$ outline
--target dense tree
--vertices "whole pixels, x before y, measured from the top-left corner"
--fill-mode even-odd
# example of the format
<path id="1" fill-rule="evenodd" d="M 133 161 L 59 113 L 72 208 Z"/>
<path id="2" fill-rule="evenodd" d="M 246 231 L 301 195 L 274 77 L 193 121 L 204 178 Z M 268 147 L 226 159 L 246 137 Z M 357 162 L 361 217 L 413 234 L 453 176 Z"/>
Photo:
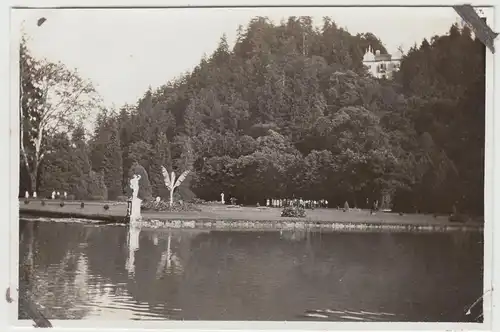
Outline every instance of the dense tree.
<path id="1" fill-rule="evenodd" d="M 108 199 L 108 193 L 106 185 L 104 181 L 104 175 L 95 171 L 91 170 L 88 179 L 87 186 L 88 194 L 87 198 L 95 200 L 104 200 Z"/>
<path id="2" fill-rule="evenodd" d="M 461 30 L 454 24 L 447 35 L 433 37 L 430 42 L 424 40 L 421 45 L 410 50 L 401 63 L 401 69 L 396 78 L 406 95 L 412 98 L 412 107 L 408 108 L 408 115 L 419 138 L 417 147 L 411 151 L 416 160 L 418 168 L 414 172 L 418 180 L 412 188 L 411 193 L 406 193 L 406 200 L 399 200 L 401 205 L 412 206 L 421 211 L 451 211 L 452 205 L 471 213 L 483 214 L 484 190 L 484 163 L 485 79 L 485 46 L 477 39 L 472 39 L 470 29 L 465 25 Z"/>
<path id="3" fill-rule="evenodd" d="M 86 145 L 85 130 L 81 123 L 74 131 L 72 135 L 72 152 L 70 161 L 74 171 L 69 182 L 73 185 L 69 188 L 69 193 L 75 196 L 76 199 L 83 199 L 93 195 L 99 195 L 99 193 L 92 193 L 89 191 L 89 187 L 91 167 L 87 144 Z"/>
<path id="4" fill-rule="evenodd" d="M 169 191 L 165 184 L 163 175 L 162 174 L 162 166 L 166 167 L 166 168 L 170 175 L 173 169 L 170 144 L 167 138 L 165 133 L 161 133 L 156 141 L 154 145 L 154 149 L 151 169 L 149 173 L 152 187 L 152 193 L 154 197 L 159 196 L 167 200 L 169 196 Z"/>
<path id="5" fill-rule="evenodd" d="M 122 174 L 123 170 L 121 145 L 120 144 L 120 134 L 117 119 L 108 115 L 105 112 L 100 114 L 97 123 L 96 133 L 91 143 L 91 157 L 92 169 L 96 172 L 102 174 L 108 191 L 108 195 L 109 199 L 115 199 L 123 193 L 122 183 L 123 179 Z"/>
<path id="6" fill-rule="evenodd" d="M 51 149 L 53 152 L 47 155 L 41 166 L 41 187 L 44 189 L 39 193 L 45 197 L 50 197 L 53 190 L 61 193 L 65 191 L 76 199 L 107 199 L 108 196 L 103 174 L 92 171 L 88 154 L 88 149 L 85 138 L 85 130 L 80 124 L 74 131 L 71 139 L 65 134 L 60 133 L 55 135 L 51 141 Z"/>
<path id="7" fill-rule="evenodd" d="M 67 69 L 62 63 L 51 63 L 43 59 L 39 60 L 34 58 L 29 51 L 25 38 L 22 38 L 20 46 L 20 139 L 21 157 L 25 168 L 30 177 L 30 191 L 36 191 L 40 165 L 51 149 L 50 139 L 58 133 L 71 130 L 76 122 L 86 118 L 92 110 L 96 108 L 100 100 L 91 83 L 80 77 L 79 72 Z"/>
<path id="8" fill-rule="evenodd" d="M 316 28 L 310 17 L 291 17 L 275 25 L 264 17 L 257 17 L 238 29 L 236 44 L 231 48 L 224 35 L 212 55 L 203 57 L 191 73 L 186 73 L 156 89 L 148 89 L 136 105 L 126 105 L 117 113 L 102 111 L 97 120 L 95 131 L 90 143 L 92 175 L 103 175 L 110 197 L 118 195 L 114 187 L 117 182 L 130 194 L 128 181 L 133 174 L 141 174 L 141 198 L 148 199 L 153 195 L 168 198 L 168 192 L 161 173 L 161 165 L 178 175 L 188 169 L 192 171 L 179 189 L 179 198 L 189 199 L 196 195 L 204 199 L 219 199 L 221 191 L 243 203 L 255 204 L 271 197 L 301 197 L 305 199 L 328 199 L 332 206 L 342 206 L 346 200 L 350 206 L 367 207 L 377 200 L 398 210 L 429 212 L 451 212 L 454 207 L 472 213 L 483 214 L 484 116 L 484 46 L 471 36 L 470 29 L 452 26 L 448 34 L 431 38 L 412 48 L 402 59 L 401 68 L 393 80 L 379 80 L 369 75 L 361 61 L 367 47 L 387 53 L 378 37 L 369 32 L 353 36 L 326 17 L 321 28 Z M 59 136 L 61 150 L 68 149 L 68 143 Z M 81 154 L 78 164 L 87 165 Z M 62 171 L 65 165 L 55 165 Z"/>
<path id="9" fill-rule="evenodd" d="M 70 192 L 71 183 L 73 178 L 72 176 L 74 172 L 78 171 L 74 166 L 71 159 L 72 151 L 71 143 L 66 134 L 59 133 L 51 139 L 50 147 L 54 152 L 48 155 L 42 166 L 44 176 L 42 177 L 41 185 L 44 189 L 40 194 L 46 197 L 50 197 L 52 191 L 63 192 Z"/>

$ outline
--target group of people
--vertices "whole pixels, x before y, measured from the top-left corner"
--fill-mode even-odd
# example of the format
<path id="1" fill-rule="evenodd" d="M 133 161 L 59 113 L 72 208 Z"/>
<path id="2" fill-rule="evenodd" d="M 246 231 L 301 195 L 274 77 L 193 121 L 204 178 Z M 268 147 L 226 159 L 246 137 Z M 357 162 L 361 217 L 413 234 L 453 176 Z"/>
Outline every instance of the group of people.
<path id="1" fill-rule="evenodd" d="M 62 198 L 67 199 L 67 193 L 66 191 L 61 194 L 59 191 L 53 191 L 51 195 L 51 199 L 57 199 Z"/>
<path id="2" fill-rule="evenodd" d="M 275 207 L 279 208 L 293 206 L 305 208 L 309 209 L 320 208 L 324 208 L 328 207 L 328 201 L 324 199 L 318 200 L 304 200 L 301 198 L 297 199 L 296 198 L 292 199 L 266 199 L 266 207 Z"/>
<path id="3" fill-rule="evenodd" d="M 28 191 L 26 191 L 25 194 L 25 198 L 28 199 L 29 199 L 30 196 Z M 37 198 L 37 193 L 35 192 L 33 192 L 33 198 L 37 199 L 35 198 Z"/>
<path id="4" fill-rule="evenodd" d="M 50 198 L 53 199 L 57 199 L 62 198 L 67 199 L 68 194 L 67 193 L 65 190 L 62 194 L 58 191 L 53 191 Z M 25 199 L 29 199 L 30 197 L 30 195 L 28 191 L 26 191 L 25 194 Z M 36 199 L 37 197 L 37 193 L 35 192 L 33 192 L 32 198 Z"/>

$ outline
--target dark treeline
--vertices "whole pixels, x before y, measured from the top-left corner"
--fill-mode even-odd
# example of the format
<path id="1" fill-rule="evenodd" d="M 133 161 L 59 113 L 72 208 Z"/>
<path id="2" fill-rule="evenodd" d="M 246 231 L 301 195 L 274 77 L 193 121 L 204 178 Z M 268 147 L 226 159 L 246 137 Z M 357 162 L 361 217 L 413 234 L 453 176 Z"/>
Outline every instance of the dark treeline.
<path id="1" fill-rule="evenodd" d="M 484 124 L 485 104 L 485 48 L 466 27 L 461 29 L 454 25 L 446 35 L 437 36 L 414 47 L 403 57 L 400 70 L 393 80 L 378 80 L 368 74 L 362 63 L 363 54 L 368 47 L 387 53 L 381 41 L 371 33 L 352 35 L 325 17 L 322 28 L 315 28 L 309 17 L 292 17 L 276 25 L 261 17 L 251 21 L 246 28 L 239 27 L 236 44 L 231 50 L 224 35 L 213 54 L 203 58 L 193 70 L 157 89 L 147 91 L 136 105 L 127 105 L 117 112 L 101 111 L 91 140 L 85 141 L 80 127 L 71 138 L 61 134 L 53 153 L 47 156 L 39 175 L 40 191 L 66 190 L 81 198 L 92 196 L 114 199 L 126 193 L 130 173 L 139 168 L 149 179 L 141 179 L 144 196 L 169 196 L 160 171 L 162 165 L 178 173 L 190 168 L 192 172 L 178 191 L 183 200 L 197 197 L 208 200 L 218 200 L 221 192 L 246 204 L 264 203 L 266 198 L 282 198 L 327 199 L 331 206 L 343 205 L 346 200 L 350 206 L 362 207 L 376 199 L 400 211 L 450 213 L 454 207 L 463 212 L 483 215 Z M 21 190 L 29 187 L 25 176 L 21 176 Z"/>

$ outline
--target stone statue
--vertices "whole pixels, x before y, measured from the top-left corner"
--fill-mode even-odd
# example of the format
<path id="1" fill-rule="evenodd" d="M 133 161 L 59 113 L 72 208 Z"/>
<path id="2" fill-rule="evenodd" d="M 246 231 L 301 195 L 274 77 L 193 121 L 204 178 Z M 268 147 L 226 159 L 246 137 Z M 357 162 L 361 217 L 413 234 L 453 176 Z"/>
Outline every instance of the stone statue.
<path id="1" fill-rule="evenodd" d="M 225 204 L 224 195 L 224 193 L 221 193 L 221 203 L 224 204 Z"/>
<path id="2" fill-rule="evenodd" d="M 142 177 L 139 175 L 134 175 L 130 180 L 130 187 L 133 191 L 132 196 L 130 222 L 140 221 L 141 217 L 141 199 L 138 198 L 139 185 L 139 181 Z"/>
<path id="3" fill-rule="evenodd" d="M 130 187 L 133 191 L 132 196 L 132 198 L 138 198 L 139 182 L 139 181 L 141 177 L 140 175 L 134 175 L 130 181 Z"/>
<path id="4" fill-rule="evenodd" d="M 33 192 L 33 198 L 37 198 L 37 193 L 35 192 L 37 191 Z"/>
<path id="5" fill-rule="evenodd" d="M 29 197 L 29 193 L 27 190 L 25 193 L 25 198 L 28 199 Z"/>
<path id="6" fill-rule="evenodd" d="M 55 199 L 56 193 L 54 190 L 52 193 L 52 197 L 51 195 L 52 199 Z"/>

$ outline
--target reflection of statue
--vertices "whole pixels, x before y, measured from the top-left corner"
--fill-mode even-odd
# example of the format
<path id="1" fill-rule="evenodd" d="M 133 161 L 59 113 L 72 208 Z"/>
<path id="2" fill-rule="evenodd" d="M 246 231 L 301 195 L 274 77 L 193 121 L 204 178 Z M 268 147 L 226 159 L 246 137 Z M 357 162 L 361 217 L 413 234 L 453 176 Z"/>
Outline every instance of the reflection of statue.
<path id="1" fill-rule="evenodd" d="M 161 256 L 160 261 L 158 265 L 156 273 L 156 277 L 160 279 L 164 272 L 168 274 L 177 273 L 183 271 L 182 263 L 179 257 L 173 252 L 171 243 L 172 241 L 172 236 L 170 232 L 167 240 L 167 246 L 166 251 L 163 252 Z"/>
<path id="2" fill-rule="evenodd" d="M 127 242 L 128 246 L 128 256 L 126 262 L 126 267 L 127 271 L 133 275 L 135 272 L 135 252 L 140 249 L 139 248 L 139 237 L 141 230 L 139 227 L 130 226 L 128 236 Z"/>
<path id="3" fill-rule="evenodd" d="M 284 240 L 293 241 L 291 242 L 300 241 L 306 239 L 307 233 L 307 231 L 301 230 L 280 230 L 280 238 Z"/>
<path id="4" fill-rule="evenodd" d="M 163 165 L 162 168 L 162 173 L 164 177 L 164 180 L 165 184 L 170 191 L 170 205 L 172 208 L 173 202 L 173 195 L 175 188 L 177 188 L 185 179 L 188 175 L 190 172 L 190 170 L 187 170 L 182 173 L 176 180 L 175 175 L 175 174 L 172 170 L 171 175 L 170 175 L 167 170 Z"/>

